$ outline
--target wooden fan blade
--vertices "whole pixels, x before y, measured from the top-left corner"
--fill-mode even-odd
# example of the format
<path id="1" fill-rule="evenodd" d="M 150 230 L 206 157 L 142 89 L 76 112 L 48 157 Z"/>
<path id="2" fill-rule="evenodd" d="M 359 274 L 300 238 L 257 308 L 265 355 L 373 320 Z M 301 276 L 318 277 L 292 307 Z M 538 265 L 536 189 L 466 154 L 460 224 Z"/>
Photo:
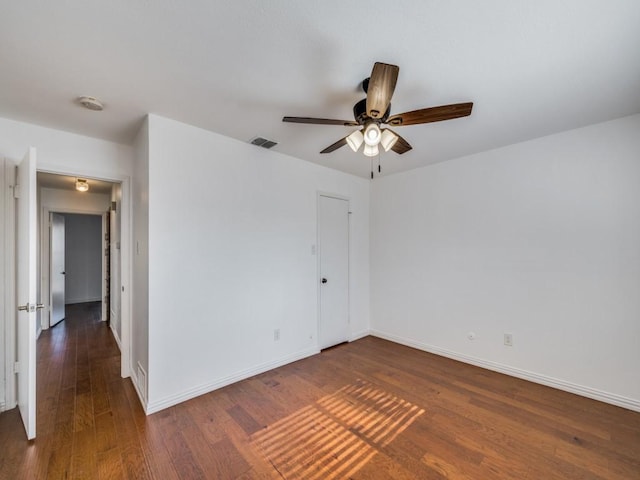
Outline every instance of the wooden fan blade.
<path id="1" fill-rule="evenodd" d="M 472 110 L 473 102 L 447 105 L 422 109 L 390 116 L 387 121 L 388 125 L 403 126 L 436 122 L 453 119 L 470 115 Z"/>
<path id="2" fill-rule="evenodd" d="M 403 138 L 395 132 L 392 132 L 399 138 L 391 148 L 391 150 L 398 154 L 402 154 L 412 149 L 412 146 Z"/>
<path id="3" fill-rule="evenodd" d="M 359 124 L 354 121 L 339 120 L 318 118 L 306 117 L 295 117 L 285 116 L 282 121 L 285 122 L 296 123 L 313 124 L 330 125 L 353 126 L 358 126 Z"/>
<path id="4" fill-rule="evenodd" d="M 320 154 L 330 153 L 347 144 L 347 140 L 345 139 L 348 137 L 344 137 L 333 144 L 327 147 L 319 153 L 322 153 Z"/>
<path id="5" fill-rule="evenodd" d="M 366 104 L 366 111 L 368 116 L 375 119 L 383 118 L 389 106 L 396 84 L 399 71 L 398 66 L 375 62 L 368 84 Z"/>

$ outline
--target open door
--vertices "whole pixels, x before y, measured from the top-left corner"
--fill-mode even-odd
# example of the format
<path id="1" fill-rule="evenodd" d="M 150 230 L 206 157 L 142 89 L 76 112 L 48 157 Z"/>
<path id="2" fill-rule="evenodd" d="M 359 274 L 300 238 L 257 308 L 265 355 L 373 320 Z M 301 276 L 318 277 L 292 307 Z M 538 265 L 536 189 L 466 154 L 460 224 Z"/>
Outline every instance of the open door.
<path id="1" fill-rule="evenodd" d="M 50 327 L 54 326 L 65 318 L 65 219 L 64 215 L 52 212 L 50 215 L 50 243 L 50 260 L 51 264 L 50 269 L 51 306 Z"/>
<path id="2" fill-rule="evenodd" d="M 17 293 L 17 356 L 18 360 L 17 377 L 17 394 L 19 410 L 22 417 L 28 439 L 35 438 L 36 430 L 36 309 L 41 306 L 36 304 L 36 275 L 37 229 L 36 184 L 36 149 L 31 147 L 17 168 L 17 188 L 16 192 L 17 212 Z"/>

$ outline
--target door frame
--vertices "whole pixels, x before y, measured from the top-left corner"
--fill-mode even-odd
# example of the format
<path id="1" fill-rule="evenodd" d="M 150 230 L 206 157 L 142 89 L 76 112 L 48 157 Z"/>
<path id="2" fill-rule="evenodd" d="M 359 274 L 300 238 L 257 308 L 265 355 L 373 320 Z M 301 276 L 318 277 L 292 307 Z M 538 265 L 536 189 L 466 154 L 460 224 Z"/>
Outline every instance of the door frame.
<path id="1" fill-rule="evenodd" d="M 5 391 L 4 406 L 0 398 L 0 404 L 6 411 L 17 407 L 16 383 L 14 367 L 16 351 L 15 344 L 17 332 L 16 327 L 16 307 L 15 296 L 16 288 L 15 247 L 16 224 L 14 190 L 14 180 L 16 161 L 4 157 L 4 175 L 0 177 L 4 179 L 4 200 L 0 205 L 4 204 L 4 256 L 5 260 L 4 289 L 5 367 Z M 128 175 L 102 175 L 77 169 L 53 168 L 40 168 L 36 164 L 36 170 L 40 172 L 102 180 L 121 184 L 120 269 L 120 287 L 121 292 L 120 307 L 121 336 L 120 340 L 121 362 L 121 378 L 131 377 L 131 336 L 132 322 L 131 318 L 132 306 L 131 290 L 132 286 L 132 258 L 131 251 L 133 229 L 132 222 L 132 178 Z M 38 269 L 42 264 L 42 259 L 38 258 Z"/>
<path id="2" fill-rule="evenodd" d="M 133 226 L 132 225 L 132 198 L 131 194 L 132 182 L 131 177 L 127 175 L 97 175 L 91 172 L 74 169 L 69 170 L 54 168 L 37 168 L 38 172 L 72 176 L 89 179 L 100 180 L 121 184 L 121 197 L 120 260 L 120 290 L 121 296 L 120 305 L 121 309 L 120 316 L 121 334 L 120 338 L 121 364 L 121 378 L 131 377 L 131 335 L 132 323 L 131 319 L 132 305 L 131 291 L 132 285 L 132 262 L 131 251 Z M 106 213 L 101 211 L 93 214 L 102 215 Z M 76 211 L 67 213 L 84 213 Z"/>
<path id="3" fill-rule="evenodd" d="M 41 310 L 40 329 L 45 330 L 51 327 L 53 312 L 54 312 L 53 305 L 54 288 L 52 287 L 53 281 L 53 266 L 54 262 L 53 249 L 53 240 L 54 236 L 53 219 L 54 214 L 62 216 L 63 234 L 66 240 L 66 220 L 63 213 L 50 211 L 48 215 L 42 214 L 41 221 L 42 223 L 40 231 L 40 254 L 41 262 L 40 289 L 41 293 L 40 297 L 41 301 L 46 299 L 46 303 L 42 302 L 45 308 Z M 66 269 L 66 259 L 64 264 L 62 269 Z M 43 272 L 48 266 L 48 273 Z M 66 299 L 66 290 L 63 298 Z M 63 256 L 65 255 L 63 245 Z M 48 290 L 49 295 L 45 295 Z"/>
<path id="4" fill-rule="evenodd" d="M 347 310 L 348 336 L 347 341 L 351 341 L 351 256 L 351 201 L 350 197 L 339 194 L 323 191 L 317 191 L 316 198 L 316 246 L 315 250 L 316 254 L 316 274 L 317 304 L 316 341 L 316 347 L 320 349 L 321 307 L 321 289 L 320 276 L 321 272 L 320 225 L 320 221 L 321 197 L 327 197 L 345 201 L 347 202 L 348 214 L 348 222 L 347 226 L 348 244 L 347 275 Z"/>
<path id="5" fill-rule="evenodd" d="M 3 157 L 3 165 L 4 171 L 1 177 L 4 182 L 3 188 L 5 197 L 2 203 L 4 210 L 4 292 L 4 305 L 3 318 L 4 322 L 0 323 L 0 327 L 4 324 L 5 370 L 4 374 L 5 382 L 5 398 L 0 399 L 0 405 L 5 411 L 17 407 L 16 384 L 16 375 L 14 371 L 14 364 L 16 360 L 16 337 L 17 333 L 16 326 L 16 264 L 15 259 L 16 229 L 15 200 L 14 195 L 16 162 Z"/>
<path id="6" fill-rule="evenodd" d="M 41 310 L 40 327 L 42 331 L 50 328 L 52 311 L 51 307 L 52 301 L 51 276 L 51 249 L 50 220 L 52 213 L 64 214 L 76 214 L 98 216 L 101 218 L 101 262 L 102 267 L 101 276 L 101 295 L 104 296 L 106 289 L 104 274 L 104 267 L 106 254 L 104 250 L 105 220 L 106 213 L 100 210 L 68 208 L 50 208 L 45 206 L 41 208 L 40 241 L 40 282 L 41 300 L 45 301 L 45 308 Z M 106 320 L 103 309 L 101 321 Z"/>

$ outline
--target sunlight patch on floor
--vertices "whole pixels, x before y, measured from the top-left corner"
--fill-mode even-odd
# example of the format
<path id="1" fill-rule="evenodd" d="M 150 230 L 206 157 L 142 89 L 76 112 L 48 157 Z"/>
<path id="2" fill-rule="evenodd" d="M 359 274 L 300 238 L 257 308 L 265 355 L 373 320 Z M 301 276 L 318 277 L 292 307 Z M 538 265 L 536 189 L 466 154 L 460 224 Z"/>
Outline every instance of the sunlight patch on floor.
<path id="1" fill-rule="evenodd" d="M 355 473 L 373 458 L 379 448 L 388 445 L 420 416 L 424 410 L 367 382 L 359 381 L 325 397 L 254 434 L 251 439 L 261 450 L 268 461 L 285 479 L 303 479 L 307 480 L 345 478 Z"/>

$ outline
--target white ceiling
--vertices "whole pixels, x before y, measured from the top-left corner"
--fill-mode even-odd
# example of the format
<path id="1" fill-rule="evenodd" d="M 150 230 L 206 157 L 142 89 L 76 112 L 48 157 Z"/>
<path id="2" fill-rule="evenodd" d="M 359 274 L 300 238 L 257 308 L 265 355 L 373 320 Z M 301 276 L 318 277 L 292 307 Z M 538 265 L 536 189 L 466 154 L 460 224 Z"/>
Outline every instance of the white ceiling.
<path id="1" fill-rule="evenodd" d="M 322 156 L 318 152 L 352 131 L 353 127 L 287 124 L 280 122 L 284 115 L 352 119 L 352 105 L 365 96 L 358 86 L 377 61 L 400 65 L 400 73 L 392 104 L 392 114 L 442 104 L 474 101 L 472 116 L 435 124 L 400 127 L 399 132 L 415 149 L 403 155 L 382 153 L 383 173 L 400 171 L 640 112 L 640 0 L 457 0 L 399 0 L 394 2 L 377 0 L 233 0 L 151 0 L 69 1 L 0 0 L 0 116 L 130 144 L 147 111 L 245 141 L 257 135 L 277 141 L 276 151 L 366 177 L 370 169 L 369 159 L 346 148 Z M 80 108 L 73 100 L 80 95 L 93 95 L 105 102 L 105 111 L 95 112 Z"/>

